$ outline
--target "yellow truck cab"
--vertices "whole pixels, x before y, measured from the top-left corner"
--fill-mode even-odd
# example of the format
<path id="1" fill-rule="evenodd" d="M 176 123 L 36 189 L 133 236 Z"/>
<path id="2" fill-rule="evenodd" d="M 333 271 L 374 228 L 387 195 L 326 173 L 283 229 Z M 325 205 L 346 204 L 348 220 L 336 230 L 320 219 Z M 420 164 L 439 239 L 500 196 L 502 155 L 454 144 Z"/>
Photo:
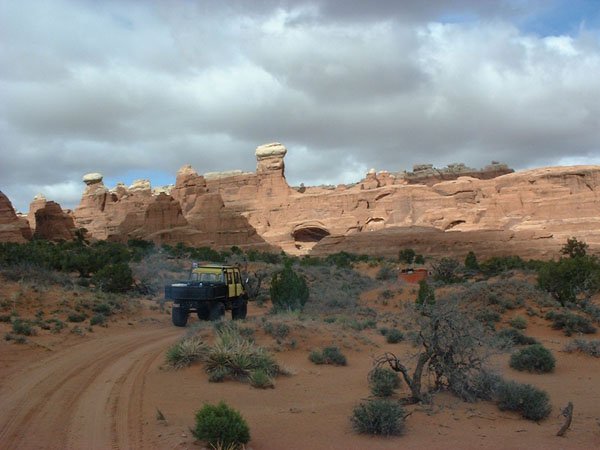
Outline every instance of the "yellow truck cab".
<path id="1" fill-rule="evenodd" d="M 165 300 L 173 300 L 172 311 L 172 320 L 174 325 L 184 327 L 187 323 L 189 313 L 196 312 L 200 320 L 218 320 L 223 316 L 226 310 L 231 310 L 233 319 L 244 319 L 247 314 L 247 307 L 248 297 L 243 284 L 239 267 L 226 265 L 204 265 L 193 262 L 188 280 L 174 283 L 165 286 Z"/>

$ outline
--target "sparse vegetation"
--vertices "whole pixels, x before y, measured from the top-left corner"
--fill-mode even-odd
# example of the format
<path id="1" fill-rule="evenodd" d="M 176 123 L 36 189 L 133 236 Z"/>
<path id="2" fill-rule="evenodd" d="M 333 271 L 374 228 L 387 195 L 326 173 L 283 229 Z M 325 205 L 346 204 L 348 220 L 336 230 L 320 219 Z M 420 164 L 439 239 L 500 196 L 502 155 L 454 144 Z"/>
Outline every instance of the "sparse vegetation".
<path id="1" fill-rule="evenodd" d="M 207 347 L 199 337 L 188 337 L 179 341 L 168 349 L 166 355 L 166 361 L 168 365 L 176 369 L 186 368 L 195 362 L 203 359 L 207 352 Z"/>
<path id="2" fill-rule="evenodd" d="M 398 343 L 402 341 L 404 338 L 404 333 L 403 333 L 399 330 L 395 328 L 387 329 L 389 328 L 382 328 L 380 331 L 382 335 L 386 338 L 386 342 L 392 344 Z"/>
<path id="3" fill-rule="evenodd" d="M 540 343 L 536 339 L 525 335 L 522 331 L 514 328 L 507 328 L 500 330 L 497 334 L 498 338 L 508 344 L 507 346 L 518 345 L 531 345 Z"/>
<path id="4" fill-rule="evenodd" d="M 514 328 L 519 330 L 523 330 L 527 328 L 527 321 L 524 317 L 520 316 L 516 316 L 509 320 L 509 322 L 510 326 Z"/>
<path id="5" fill-rule="evenodd" d="M 35 330 L 29 321 L 24 320 L 20 319 L 17 319 L 12 322 L 12 327 L 13 333 L 19 335 L 28 336 L 32 336 L 36 334 Z"/>
<path id="6" fill-rule="evenodd" d="M 223 402 L 218 403 L 220 404 L 214 405 L 207 404 L 195 413 L 195 426 L 192 432 L 195 438 L 201 441 L 205 441 L 214 448 L 218 447 L 223 448 L 237 449 L 250 441 L 250 431 L 247 423 L 240 413 Z"/>
<path id="7" fill-rule="evenodd" d="M 540 344 L 534 344 L 521 349 L 512 355 L 510 361 L 510 367 L 520 371 L 527 371 L 535 373 L 545 373 L 552 372 L 554 369 L 556 361 L 550 350 L 549 350 Z"/>
<path id="8" fill-rule="evenodd" d="M 380 367 L 375 367 L 369 374 L 369 383 L 371 392 L 374 396 L 381 397 L 390 397 L 401 384 L 400 379 L 397 373 L 388 368 Z"/>
<path id="9" fill-rule="evenodd" d="M 577 352 L 581 353 L 598 358 L 600 358 L 600 340 L 591 340 L 575 339 L 565 346 L 565 351 L 570 353 Z"/>
<path id="10" fill-rule="evenodd" d="M 346 358 L 343 354 L 338 347 L 333 346 L 329 346 L 321 350 L 314 350 L 310 352 L 309 356 L 309 360 L 314 363 L 319 365 L 321 364 L 325 364 L 343 366 L 347 364 Z"/>
<path id="11" fill-rule="evenodd" d="M 443 283 L 452 283 L 458 280 L 457 274 L 460 264 L 458 261 L 452 258 L 445 257 L 432 265 L 433 271 L 433 275 L 434 279 Z"/>
<path id="12" fill-rule="evenodd" d="M 563 330 L 565 335 L 570 336 L 574 333 L 592 334 L 596 332 L 596 328 L 592 324 L 590 320 L 586 317 L 572 313 L 568 311 L 561 312 L 551 311 L 546 314 L 545 318 L 553 322 L 552 327 L 558 330 Z"/>
<path id="13" fill-rule="evenodd" d="M 528 384 L 523 384 L 511 381 L 506 382 L 502 382 L 498 388 L 498 406 L 500 410 L 505 411 L 505 410 L 519 412 L 524 418 L 535 421 L 541 420 L 547 417 L 551 411 L 551 407 L 547 393 Z"/>
<path id="14" fill-rule="evenodd" d="M 396 401 L 385 399 L 373 399 L 361 403 L 355 407 L 351 419 L 353 428 L 357 433 L 386 436 L 401 435 L 404 429 L 405 412 L 402 406 Z"/>

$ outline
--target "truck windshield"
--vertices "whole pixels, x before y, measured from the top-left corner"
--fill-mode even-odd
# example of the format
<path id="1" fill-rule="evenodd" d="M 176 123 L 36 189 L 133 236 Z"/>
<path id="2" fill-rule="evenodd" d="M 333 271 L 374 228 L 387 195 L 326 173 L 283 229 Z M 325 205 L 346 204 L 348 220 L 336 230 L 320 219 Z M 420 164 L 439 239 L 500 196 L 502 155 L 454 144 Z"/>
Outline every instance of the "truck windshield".
<path id="1" fill-rule="evenodd" d="M 222 272 L 220 273 L 192 273 L 192 281 L 220 283 L 224 282 L 223 274 Z"/>

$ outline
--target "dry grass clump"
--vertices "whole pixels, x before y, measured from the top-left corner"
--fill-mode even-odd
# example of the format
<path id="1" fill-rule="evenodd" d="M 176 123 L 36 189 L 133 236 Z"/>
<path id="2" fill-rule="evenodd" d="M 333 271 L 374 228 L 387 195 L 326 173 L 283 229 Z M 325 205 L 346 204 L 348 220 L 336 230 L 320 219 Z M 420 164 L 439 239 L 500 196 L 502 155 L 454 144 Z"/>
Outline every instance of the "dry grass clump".
<path id="1" fill-rule="evenodd" d="M 166 360 L 170 367 L 177 369 L 188 367 L 195 362 L 203 359 L 207 352 L 207 347 L 199 337 L 193 336 L 181 340 L 168 349 L 166 356 Z"/>

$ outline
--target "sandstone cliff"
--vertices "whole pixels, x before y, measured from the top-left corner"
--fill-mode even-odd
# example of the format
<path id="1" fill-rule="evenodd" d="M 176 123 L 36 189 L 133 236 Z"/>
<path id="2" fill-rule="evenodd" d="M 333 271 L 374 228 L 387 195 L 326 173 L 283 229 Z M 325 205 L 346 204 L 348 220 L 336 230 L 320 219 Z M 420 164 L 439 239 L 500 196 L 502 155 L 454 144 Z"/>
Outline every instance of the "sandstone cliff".
<path id="1" fill-rule="evenodd" d="M 408 247 L 429 255 L 452 254 L 462 255 L 471 250 L 484 257 L 499 254 L 518 254 L 525 257 L 554 257 L 568 237 L 573 236 L 586 241 L 592 249 L 600 249 L 600 166 L 553 167 L 514 173 L 504 165 L 495 163 L 479 171 L 458 164 L 441 171 L 426 166 L 405 175 L 371 170 L 363 180 L 351 185 L 291 188 L 286 181 L 284 160 L 287 150 L 279 143 L 261 145 L 256 149 L 257 169 L 253 174 L 239 171 L 199 175 L 191 166 L 183 166 L 178 173 L 175 185 L 153 190 L 147 180 L 140 180 L 128 187 L 121 184 L 112 189 L 105 187 L 98 173 L 83 176 L 86 186 L 80 203 L 73 213 L 75 227 L 86 227 L 91 238 L 121 240 L 143 238 L 162 243 L 183 243 L 196 246 L 208 245 L 227 248 L 233 245 L 281 249 L 293 254 L 326 253 L 343 250 L 365 253 L 396 255 L 399 248 Z"/>
<path id="2" fill-rule="evenodd" d="M 31 238 L 31 232 L 27 220 L 24 218 L 19 218 L 16 213 L 9 199 L 0 190 L 0 242 L 25 242 Z"/>

